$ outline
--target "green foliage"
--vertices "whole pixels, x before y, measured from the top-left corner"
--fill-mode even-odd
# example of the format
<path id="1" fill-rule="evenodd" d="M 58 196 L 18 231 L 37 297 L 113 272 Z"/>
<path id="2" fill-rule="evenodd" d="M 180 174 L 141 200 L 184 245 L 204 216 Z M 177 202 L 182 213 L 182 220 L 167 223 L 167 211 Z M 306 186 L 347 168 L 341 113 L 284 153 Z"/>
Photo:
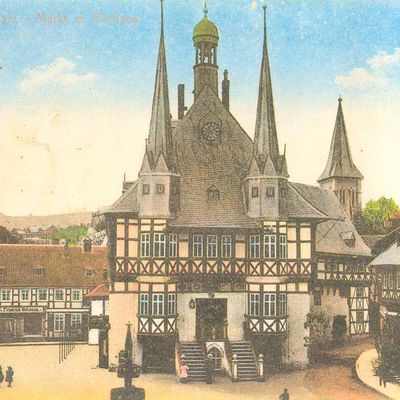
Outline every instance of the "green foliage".
<path id="1" fill-rule="evenodd" d="M 355 217 L 355 224 L 357 229 L 360 234 L 381 234 L 385 233 L 384 226 L 384 222 L 388 217 L 390 212 L 396 211 L 400 210 L 398 205 L 393 198 L 387 198 L 383 196 L 376 200 L 369 200 L 362 211 L 358 213 Z"/>
<path id="2" fill-rule="evenodd" d="M 58 228 L 53 232 L 48 235 L 48 239 L 59 239 L 57 240 L 66 239 L 69 245 L 77 245 L 81 239 L 85 237 L 88 229 L 88 225 L 80 224 L 82 225 L 74 225 L 64 228 Z"/>
<path id="3" fill-rule="evenodd" d="M 374 374 L 383 378 L 388 382 L 399 383 L 400 367 L 400 347 L 385 346 L 381 350 L 378 356 L 378 358 L 373 364 L 373 368 Z"/>
<path id="4" fill-rule="evenodd" d="M 320 311 L 315 311 L 311 314 L 310 321 L 310 350 L 312 354 L 317 352 L 326 345 L 331 342 L 331 328 L 328 316 L 324 312 Z"/>

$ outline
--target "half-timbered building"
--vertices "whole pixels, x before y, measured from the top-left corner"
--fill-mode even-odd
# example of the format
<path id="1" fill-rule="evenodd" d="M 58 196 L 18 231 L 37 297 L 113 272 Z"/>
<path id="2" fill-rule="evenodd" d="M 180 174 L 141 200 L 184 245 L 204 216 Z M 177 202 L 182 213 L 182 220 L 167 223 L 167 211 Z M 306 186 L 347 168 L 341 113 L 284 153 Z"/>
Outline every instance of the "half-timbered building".
<path id="1" fill-rule="evenodd" d="M 0 245 L 0 342 L 11 342 L 58 341 L 62 337 L 72 335 L 75 340 L 88 341 L 88 328 L 89 306 L 84 297 L 89 291 L 103 281 L 107 268 L 107 250 L 103 248 L 92 248 L 90 252 L 85 252 L 81 247 L 70 247 L 47 245 Z"/>
<path id="2" fill-rule="evenodd" d="M 315 308 L 321 308 L 333 318 L 337 314 L 344 314 L 351 321 L 347 332 L 354 334 L 368 331 L 367 300 L 369 281 L 365 266 L 370 254 L 333 189 L 290 182 L 286 156 L 279 151 L 267 43 L 266 16 L 264 22 L 261 69 L 254 141 L 243 129 L 231 113 L 228 73 L 224 73 L 221 99 L 219 95 L 218 60 L 219 31 L 205 10 L 204 18 L 194 27 L 194 101 L 186 113 L 183 84 L 178 86 L 178 119 L 171 122 L 164 38 L 163 16 L 161 20 L 161 32 L 150 127 L 143 161 L 137 181 L 124 183 L 122 196 L 105 211 L 109 239 L 110 277 L 109 313 L 110 321 L 110 355 L 112 360 L 123 346 L 127 322 L 133 323 L 136 361 L 146 370 L 172 370 L 183 354 L 186 358 L 192 379 L 204 379 L 204 353 L 210 353 L 217 369 L 225 369 L 229 374 L 233 356 L 239 360 L 239 379 L 256 379 L 256 356 L 263 354 L 267 369 L 283 364 L 308 365 L 307 340 L 310 335 L 309 317 Z M 339 103 L 339 124 L 344 116 Z M 334 130 L 339 134 L 345 122 Z M 322 184 L 330 178 L 324 174 Z"/>

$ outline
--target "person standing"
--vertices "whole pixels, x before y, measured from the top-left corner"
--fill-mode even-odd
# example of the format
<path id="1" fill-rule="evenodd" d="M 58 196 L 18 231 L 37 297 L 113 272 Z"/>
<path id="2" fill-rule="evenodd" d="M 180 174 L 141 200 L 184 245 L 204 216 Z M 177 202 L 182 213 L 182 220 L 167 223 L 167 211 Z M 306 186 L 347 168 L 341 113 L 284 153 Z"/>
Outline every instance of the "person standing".
<path id="1" fill-rule="evenodd" d="M 12 368 L 13 367 L 8 366 L 7 368 L 5 380 L 8 384 L 8 388 L 9 386 L 10 388 L 13 381 L 13 378 L 14 372 Z"/>
<path id="2" fill-rule="evenodd" d="M 185 358 L 183 355 L 181 359 L 181 364 L 179 368 L 179 372 L 180 382 L 184 384 L 186 384 L 188 381 L 188 374 L 189 368 L 187 364 L 185 362 Z"/>
<path id="3" fill-rule="evenodd" d="M 211 384 L 214 383 L 214 365 L 211 354 L 208 354 L 205 365 L 206 369 L 206 382 L 207 384 Z"/>
<path id="4" fill-rule="evenodd" d="M 3 373 L 1 365 L 0 368 L 0 384 L 3 382 L 4 378 L 4 374 Z"/>
<path id="5" fill-rule="evenodd" d="M 283 393 L 279 396 L 279 400 L 289 400 L 289 396 L 288 389 L 285 388 Z"/>

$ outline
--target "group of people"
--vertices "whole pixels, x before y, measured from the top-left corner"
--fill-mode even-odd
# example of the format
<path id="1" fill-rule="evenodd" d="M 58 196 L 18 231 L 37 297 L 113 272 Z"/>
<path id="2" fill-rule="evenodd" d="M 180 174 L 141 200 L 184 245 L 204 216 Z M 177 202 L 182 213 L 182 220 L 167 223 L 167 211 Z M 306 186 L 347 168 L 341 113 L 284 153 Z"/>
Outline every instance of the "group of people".
<path id="1" fill-rule="evenodd" d="M 0 385 L 4 381 L 8 383 L 8 387 L 11 387 L 11 385 L 13 381 L 14 372 L 12 368 L 13 367 L 8 366 L 5 374 L 5 377 L 1 367 L 0 365 Z"/>
<path id="2" fill-rule="evenodd" d="M 205 361 L 206 378 L 206 382 L 207 384 L 211 384 L 215 382 L 214 377 L 214 362 L 213 362 L 211 354 L 209 354 Z M 181 360 L 181 365 L 179 370 L 180 382 L 186 384 L 188 381 L 188 376 L 189 366 L 186 364 L 184 355 L 182 355 Z"/>

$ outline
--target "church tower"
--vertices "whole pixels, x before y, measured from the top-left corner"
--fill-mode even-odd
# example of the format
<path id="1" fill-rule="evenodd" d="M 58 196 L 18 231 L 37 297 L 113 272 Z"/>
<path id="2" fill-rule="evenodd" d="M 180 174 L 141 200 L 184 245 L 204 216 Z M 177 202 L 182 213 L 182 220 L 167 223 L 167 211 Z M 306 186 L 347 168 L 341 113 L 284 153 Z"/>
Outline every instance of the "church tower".
<path id="1" fill-rule="evenodd" d="M 347 134 L 342 105 L 342 98 L 339 98 L 337 114 L 327 164 L 322 174 L 318 180 L 320 186 L 334 191 L 349 216 L 353 219 L 358 210 L 362 208 L 362 192 L 361 187 L 363 176 L 353 162 Z"/>
<path id="2" fill-rule="evenodd" d="M 195 27 L 193 33 L 193 40 L 195 48 L 194 83 L 194 98 L 196 99 L 205 86 L 210 86 L 217 96 L 218 94 L 218 75 L 217 52 L 219 37 L 218 29 L 215 24 L 208 19 L 208 12 L 206 4 L 204 6 L 204 17 Z"/>
<path id="3" fill-rule="evenodd" d="M 267 41 L 266 14 L 266 6 L 264 6 L 264 23 L 263 54 L 260 78 L 255 132 L 253 154 L 248 174 L 246 180 L 247 214 L 252 218 L 266 218 L 277 219 L 282 215 L 284 204 L 284 200 L 287 190 L 287 181 L 289 177 L 287 169 L 286 156 L 279 154 L 279 150 L 275 118 L 271 78 Z"/>
<path id="4" fill-rule="evenodd" d="M 148 138 L 146 142 L 146 149 L 139 176 L 139 189 L 138 193 L 139 211 L 140 216 L 149 217 L 170 218 L 176 211 L 179 204 L 179 169 L 172 140 L 171 118 L 169 100 L 167 72 L 164 38 L 164 28 L 163 1 L 161 1 L 161 30 L 152 109 Z"/>

